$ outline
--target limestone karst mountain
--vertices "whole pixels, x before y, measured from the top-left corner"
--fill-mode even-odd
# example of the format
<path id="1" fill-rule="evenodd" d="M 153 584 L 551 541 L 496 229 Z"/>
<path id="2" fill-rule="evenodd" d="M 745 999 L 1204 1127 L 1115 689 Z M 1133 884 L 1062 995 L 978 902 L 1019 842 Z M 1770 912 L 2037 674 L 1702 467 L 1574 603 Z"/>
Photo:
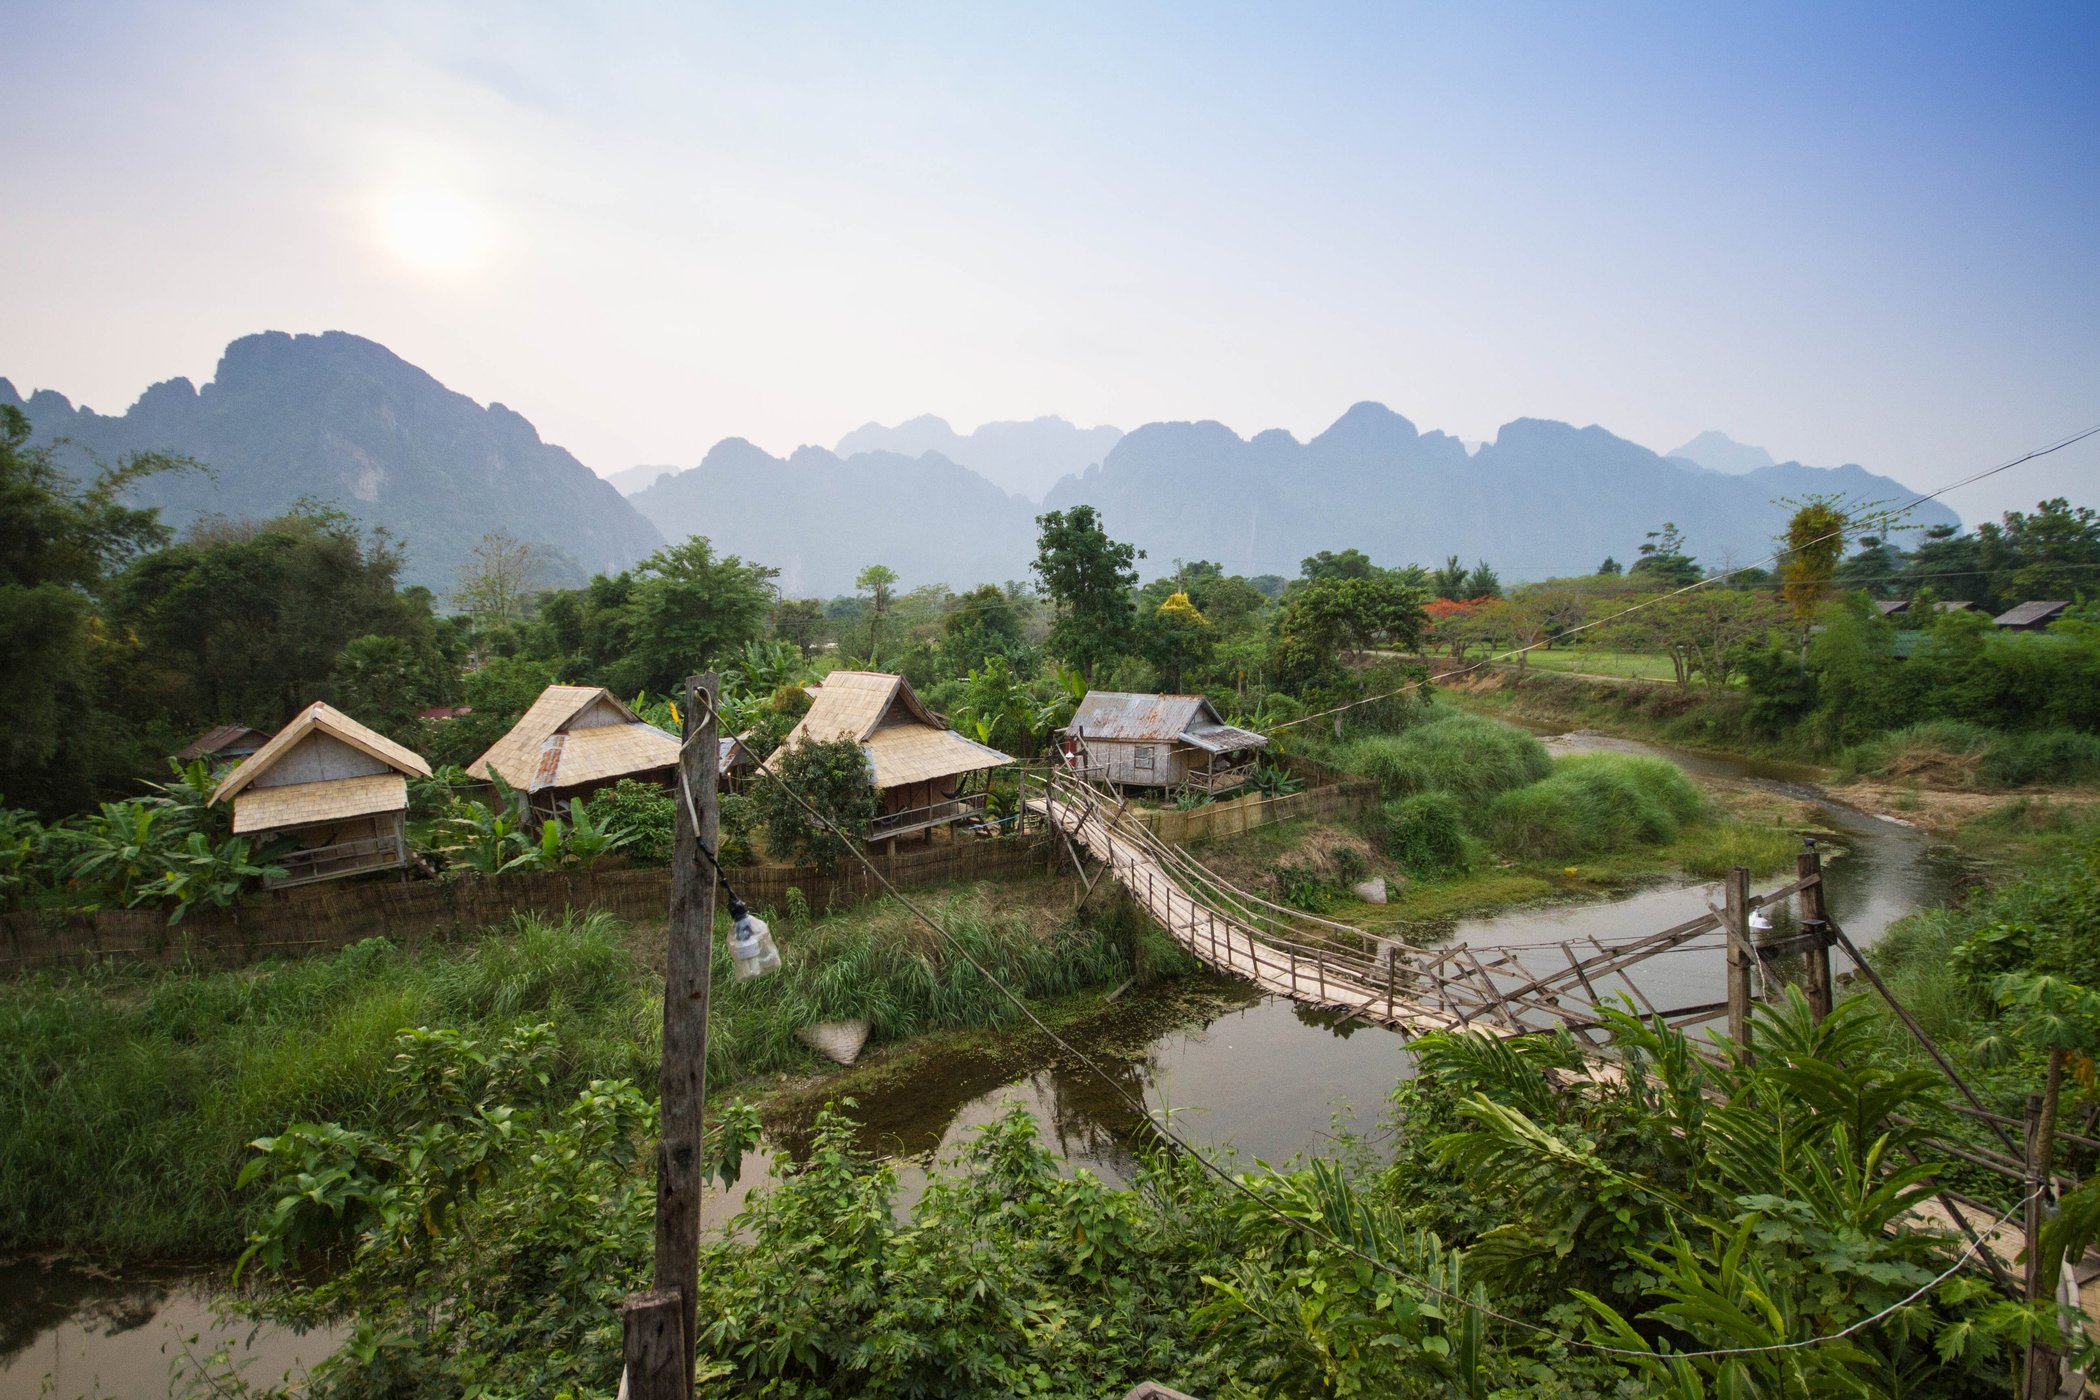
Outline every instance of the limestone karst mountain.
<path id="1" fill-rule="evenodd" d="M 338 508 L 368 526 L 383 526 L 407 550 L 402 579 L 449 592 L 459 564 L 485 532 L 501 530 L 548 551 L 548 582 L 581 583 L 590 572 L 623 567 L 662 545 L 661 536 L 619 494 L 566 451 L 541 439 L 529 420 L 501 404 L 479 405 L 373 341 L 337 331 L 307 336 L 267 331 L 229 344 L 211 380 L 199 388 L 181 377 L 153 385 L 122 415 L 102 415 L 45 389 L 22 401 L 11 384 L 0 379 L 0 401 L 24 407 L 38 440 L 66 439 L 60 459 L 73 468 L 147 449 L 185 454 L 205 463 L 212 472 L 164 474 L 142 483 L 132 498 L 160 508 L 167 522 L 181 529 L 206 515 L 267 518 L 305 499 Z"/>

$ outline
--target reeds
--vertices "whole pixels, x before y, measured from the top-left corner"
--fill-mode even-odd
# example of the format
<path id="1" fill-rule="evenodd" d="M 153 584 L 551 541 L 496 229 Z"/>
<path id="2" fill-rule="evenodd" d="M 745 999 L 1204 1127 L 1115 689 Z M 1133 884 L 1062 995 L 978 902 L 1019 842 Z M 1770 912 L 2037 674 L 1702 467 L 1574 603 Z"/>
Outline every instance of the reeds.
<path id="1" fill-rule="evenodd" d="M 1683 827 L 1704 815 L 1705 801 L 1699 791 L 1677 766 L 1656 757 L 1601 752 L 1565 756 L 1555 763 L 1551 775 L 1534 784 L 1503 793 L 1488 807 L 1483 825 L 1496 849 L 1525 858 L 1565 859 L 1645 845 L 1663 845 L 1673 841 Z"/>

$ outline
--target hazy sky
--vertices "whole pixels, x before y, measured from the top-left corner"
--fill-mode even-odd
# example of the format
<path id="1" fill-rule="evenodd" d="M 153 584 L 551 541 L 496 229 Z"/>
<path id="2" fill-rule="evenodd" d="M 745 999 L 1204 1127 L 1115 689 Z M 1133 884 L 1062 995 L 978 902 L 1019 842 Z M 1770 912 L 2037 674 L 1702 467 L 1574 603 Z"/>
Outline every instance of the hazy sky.
<path id="1" fill-rule="evenodd" d="M 642 462 L 688 464 L 731 433 L 776 451 L 928 411 L 957 424 L 1057 412 L 1082 423 L 1201 417 L 1310 435 L 1364 397 L 1469 438 L 1522 414 L 1596 423 L 1661 450 L 1710 427 L 1810 463 L 1855 460 L 1925 488 L 2100 420 L 2100 4 L 1273 6 L 763 5 L 7 4 L 1 80 L 0 374 L 116 413 L 158 378 L 207 378 L 224 343 L 250 331 L 343 329 L 378 339 L 462 393 L 511 405 L 601 473 Z M 2060 492 L 2100 505 L 2100 439 L 1950 499 L 1970 519 Z"/>

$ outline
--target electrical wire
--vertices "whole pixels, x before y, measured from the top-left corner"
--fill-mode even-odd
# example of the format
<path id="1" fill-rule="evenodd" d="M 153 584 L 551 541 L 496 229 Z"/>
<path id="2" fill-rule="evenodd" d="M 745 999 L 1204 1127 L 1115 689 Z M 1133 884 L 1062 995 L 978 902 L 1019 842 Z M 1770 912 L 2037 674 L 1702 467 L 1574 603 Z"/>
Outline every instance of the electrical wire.
<path id="1" fill-rule="evenodd" d="M 1974 1239 L 1946 1270 L 1899 1301 L 1834 1333 L 1761 1346 L 1661 1351 L 1614 1346 L 1573 1337 L 1540 1324 L 1505 1314 L 1411 1274 L 1279 1209 L 1251 1186 L 1217 1164 L 1173 1128 L 1170 1117 L 1157 1115 L 1091 1058 L 1047 1025 L 1018 993 L 994 976 L 953 934 L 895 886 L 854 841 L 771 766 L 759 769 L 849 852 L 887 892 L 1010 1003 L 1043 1035 L 1107 1085 L 1124 1103 L 1223 1185 L 1243 1196 L 1281 1224 L 1444 1301 L 1471 1309 L 1483 1316 L 1573 1348 L 1622 1357 L 1656 1359 L 1711 1359 L 1786 1352 L 1840 1340 L 1905 1308 L 1964 1267 L 1986 1237 L 2024 1210 L 2033 1193 Z"/>

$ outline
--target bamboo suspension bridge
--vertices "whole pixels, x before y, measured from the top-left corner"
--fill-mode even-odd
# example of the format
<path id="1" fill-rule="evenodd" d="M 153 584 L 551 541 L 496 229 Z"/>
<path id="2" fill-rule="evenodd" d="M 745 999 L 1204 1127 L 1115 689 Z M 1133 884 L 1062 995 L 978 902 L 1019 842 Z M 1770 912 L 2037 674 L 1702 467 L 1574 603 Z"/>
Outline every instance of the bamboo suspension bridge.
<path id="1" fill-rule="evenodd" d="M 1831 923 L 1822 915 L 1820 858 L 1805 853 L 1796 880 L 1759 897 L 1749 894 L 1746 874 L 1727 882 L 1727 907 L 1660 931 L 1613 943 L 1571 940 L 1523 947 L 1416 947 L 1278 904 L 1229 882 L 1156 834 L 1121 802 L 1054 768 L 1026 801 L 1059 836 L 1086 880 L 1081 851 L 1090 856 L 1173 938 L 1207 965 L 1278 995 L 1412 1034 L 1461 1028 L 1514 1036 L 1562 1027 L 1596 1047 L 1607 1007 L 1627 1004 L 1676 1028 L 1727 1017 L 1737 1033 L 1749 1011 L 1750 993 L 1759 963 L 1787 954 L 1807 954 L 1809 999 L 1823 1012 L 1829 1009 Z M 1667 952 L 1711 945 L 1719 933 L 1728 971 L 1728 999 L 1659 1008 L 1630 974 L 1637 965 Z M 1799 897 L 1802 933 L 1786 939 L 1752 943 L 1751 913 Z"/>

